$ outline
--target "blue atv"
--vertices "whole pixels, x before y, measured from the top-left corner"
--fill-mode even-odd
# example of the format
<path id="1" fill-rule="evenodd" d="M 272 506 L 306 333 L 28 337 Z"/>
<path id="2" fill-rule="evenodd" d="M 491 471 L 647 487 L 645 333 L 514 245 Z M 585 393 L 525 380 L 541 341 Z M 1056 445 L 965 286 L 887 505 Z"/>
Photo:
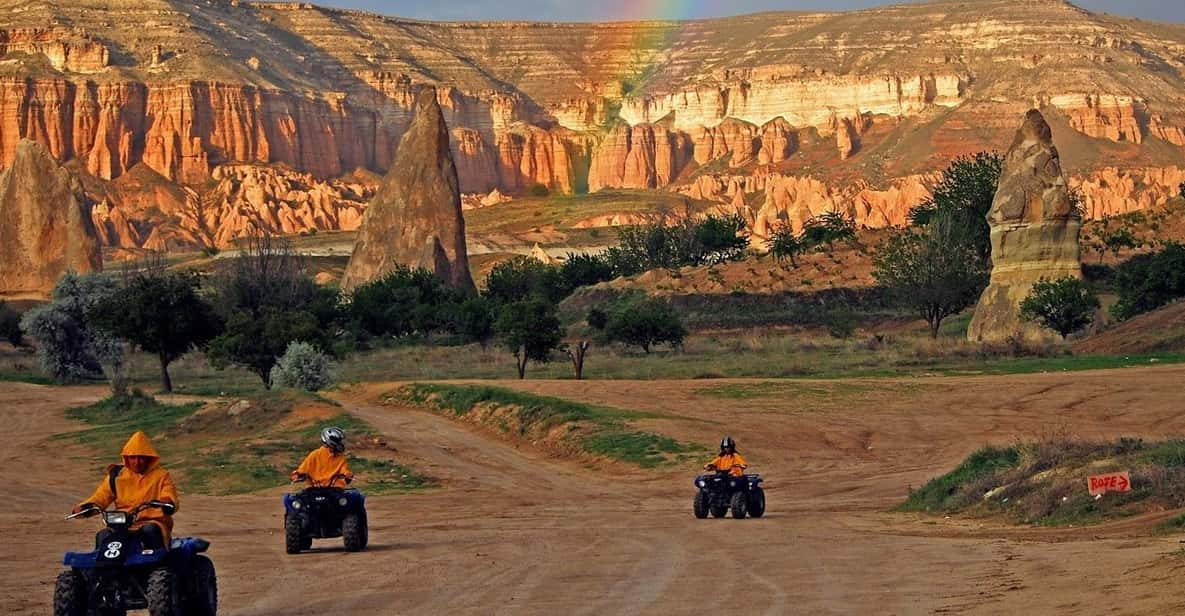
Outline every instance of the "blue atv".
<path id="1" fill-rule="evenodd" d="M 314 485 L 298 492 L 285 494 L 283 498 L 285 510 L 285 545 L 287 554 L 296 554 L 311 548 L 313 539 L 342 538 L 346 551 L 356 552 L 365 548 L 368 542 L 368 522 L 365 507 L 365 495 L 357 489 L 334 487 L 334 482 L 338 479 L 350 480 L 341 474 L 334 476 L 323 485 Z M 306 479 L 300 476 L 297 481 Z"/>
<path id="2" fill-rule="evenodd" d="M 759 518 L 765 514 L 765 494 L 760 485 L 763 480 L 760 475 L 750 474 L 734 476 L 727 470 L 721 470 L 710 467 L 711 473 L 700 475 L 694 481 L 697 490 L 693 504 L 693 511 L 696 518 L 702 519 L 707 518 L 709 514 L 716 518 L 723 518 L 731 508 L 733 519 L 743 519 L 747 516 Z"/>
<path id="3" fill-rule="evenodd" d="M 54 593 L 54 616 L 124 616 L 128 610 L 148 609 L 151 616 L 217 616 L 217 584 L 214 564 L 203 554 L 210 544 L 199 538 L 174 538 L 166 549 L 141 546 L 141 535 L 131 529 L 139 513 L 148 508 L 172 508 L 170 504 L 154 501 L 140 506 L 131 512 L 105 511 L 93 505 L 66 519 L 101 514 L 107 530 L 102 534 L 96 549 L 91 552 L 66 552 L 63 563 L 69 568 L 57 577 Z"/>

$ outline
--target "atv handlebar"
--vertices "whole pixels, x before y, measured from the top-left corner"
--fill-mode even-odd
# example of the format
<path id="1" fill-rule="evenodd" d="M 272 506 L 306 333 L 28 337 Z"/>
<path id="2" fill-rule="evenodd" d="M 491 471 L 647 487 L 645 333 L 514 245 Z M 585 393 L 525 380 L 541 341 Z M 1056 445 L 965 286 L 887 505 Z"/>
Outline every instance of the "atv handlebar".
<path id="1" fill-rule="evenodd" d="M 291 483 L 295 484 L 307 481 L 310 483 L 310 487 L 334 487 L 334 483 L 341 478 L 346 484 L 350 484 L 353 480 L 353 476 L 340 473 L 336 473 L 328 480 L 324 482 L 320 482 L 312 481 L 306 473 L 293 473 Z"/>

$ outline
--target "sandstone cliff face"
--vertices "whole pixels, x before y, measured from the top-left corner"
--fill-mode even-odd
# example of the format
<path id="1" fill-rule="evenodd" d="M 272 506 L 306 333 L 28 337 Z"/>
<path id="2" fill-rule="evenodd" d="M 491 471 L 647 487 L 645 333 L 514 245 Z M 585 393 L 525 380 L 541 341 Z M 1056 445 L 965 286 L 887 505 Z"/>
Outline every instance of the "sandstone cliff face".
<path id="1" fill-rule="evenodd" d="M 1077 210 L 1073 207 L 1049 126 L 1037 110 L 1028 113 L 1006 156 L 997 192 L 988 216 L 991 232 L 993 266 L 990 283 L 981 296 L 968 330 L 968 338 L 973 341 L 1002 342 L 1014 337 L 1029 340 L 1042 340 L 1050 336 L 1033 324 L 1021 321 L 1018 307 L 1041 277 L 1053 280 L 1069 276 L 1081 277 L 1079 234 L 1081 223 Z"/>
<path id="2" fill-rule="evenodd" d="M 469 271 L 464 223 L 456 169 L 450 153 L 449 134 L 434 90 L 425 90 L 418 96 L 414 119 L 397 152 L 393 166 L 367 210 L 342 285 L 347 290 L 391 272 L 398 265 L 425 268 L 435 273 L 453 287 L 472 290 L 474 285 Z"/>
<path id="3" fill-rule="evenodd" d="M 79 272 L 101 271 L 102 267 L 101 252 L 91 220 L 90 204 L 78 179 L 60 165 L 42 145 L 32 141 L 23 141 L 18 144 L 12 166 L 0 175 L 0 294 L 11 293 L 47 295 L 62 274 L 68 270 Z"/>

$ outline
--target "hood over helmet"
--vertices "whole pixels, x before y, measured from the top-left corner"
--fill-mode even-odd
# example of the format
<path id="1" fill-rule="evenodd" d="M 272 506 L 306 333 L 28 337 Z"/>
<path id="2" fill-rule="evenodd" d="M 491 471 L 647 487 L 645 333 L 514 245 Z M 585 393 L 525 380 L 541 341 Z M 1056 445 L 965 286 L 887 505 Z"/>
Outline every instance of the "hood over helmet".
<path id="1" fill-rule="evenodd" d="M 160 456 L 152 444 L 148 436 L 143 431 L 137 431 L 130 437 L 121 450 L 121 454 L 125 467 L 129 464 L 129 456 L 142 456 L 150 458 L 149 469 L 153 468 L 158 464 Z"/>

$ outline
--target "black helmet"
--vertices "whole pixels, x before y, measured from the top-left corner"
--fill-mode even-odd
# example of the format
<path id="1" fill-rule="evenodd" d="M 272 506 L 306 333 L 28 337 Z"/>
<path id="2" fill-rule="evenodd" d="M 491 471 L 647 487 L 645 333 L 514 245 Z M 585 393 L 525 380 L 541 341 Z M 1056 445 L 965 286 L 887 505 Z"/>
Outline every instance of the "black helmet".
<path id="1" fill-rule="evenodd" d="M 345 451 L 345 435 L 343 430 L 338 427 L 327 427 L 321 431 L 321 442 L 331 450 L 336 453 L 341 453 Z"/>
<path id="2" fill-rule="evenodd" d="M 735 454 L 736 448 L 736 443 L 731 437 L 726 435 L 723 438 L 720 443 L 720 449 L 722 453 L 727 449 L 731 449 Z"/>

